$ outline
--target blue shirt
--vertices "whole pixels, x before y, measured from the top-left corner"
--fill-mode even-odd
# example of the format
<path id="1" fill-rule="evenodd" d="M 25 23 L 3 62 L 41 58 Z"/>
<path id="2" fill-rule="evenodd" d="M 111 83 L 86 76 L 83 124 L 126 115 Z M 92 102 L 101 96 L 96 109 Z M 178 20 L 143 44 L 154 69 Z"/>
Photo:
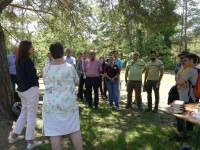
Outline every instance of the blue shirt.
<path id="1" fill-rule="evenodd" d="M 36 67 L 35 69 L 33 61 L 29 58 L 27 58 L 22 61 L 24 62 L 18 65 L 16 65 L 17 76 L 18 82 L 18 91 L 20 92 L 24 92 L 31 88 L 32 87 L 37 86 L 39 87 L 38 77 L 36 71 Z"/>
<path id="2" fill-rule="evenodd" d="M 120 68 L 122 68 L 123 65 L 121 60 L 118 58 L 116 58 L 114 62 L 114 64 L 118 66 Z"/>
<path id="3" fill-rule="evenodd" d="M 182 63 L 181 62 L 177 62 L 175 68 L 175 74 L 177 74 L 177 73 L 181 67 L 182 65 Z"/>
<path id="4" fill-rule="evenodd" d="M 49 65 L 53 60 L 54 59 L 50 59 L 49 61 L 49 59 L 46 61 L 44 66 Z"/>
<path id="5" fill-rule="evenodd" d="M 13 75 L 16 75 L 16 68 L 15 64 L 16 58 L 14 54 L 10 54 L 7 56 L 9 71 L 9 73 Z"/>
<path id="6" fill-rule="evenodd" d="M 71 57 L 64 57 L 64 61 L 70 64 L 75 65 L 76 65 L 76 59 L 74 57 L 70 56 Z"/>

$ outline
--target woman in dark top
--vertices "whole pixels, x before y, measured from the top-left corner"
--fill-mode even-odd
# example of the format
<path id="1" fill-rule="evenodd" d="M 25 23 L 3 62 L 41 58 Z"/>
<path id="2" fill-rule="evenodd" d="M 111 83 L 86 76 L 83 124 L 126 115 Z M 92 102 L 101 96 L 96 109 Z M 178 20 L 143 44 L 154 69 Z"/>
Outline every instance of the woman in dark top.
<path id="1" fill-rule="evenodd" d="M 34 49 L 31 42 L 29 41 L 21 41 L 19 46 L 17 55 L 16 60 L 16 68 L 18 83 L 18 89 L 19 95 L 21 99 L 22 105 L 21 113 L 17 121 L 14 129 L 9 139 L 9 143 L 14 143 L 18 141 L 19 140 L 24 139 L 24 135 L 20 135 L 25 125 L 26 125 L 26 135 L 25 139 L 28 141 L 27 149 L 31 149 L 43 143 L 40 141 L 35 141 L 34 138 L 34 134 L 36 122 L 36 117 L 38 108 L 39 92 L 38 86 L 39 88 L 38 78 L 34 64 L 30 57 L 31 54 L 33 53 Z"/>
<path id="2" fill-rule="evenodd" d="M 113 100 L 115 103 L 115 109 L 118 110 L 119 110 L 119 106 L 118 101 L 119 101 L 118 88 L 118 82 L 119 70 L 118 66 L 114 64 L 114 59 L 111 55 L 111 57 L 109 57 L 108 64 L 105 69 L 105 72 L 106 84 L 109 94 L 109 98 L 110 108 L 113 108 Z"/>
<path id="3" fill-rule="evenodd" d="M 106 98 L 108 98 L 106 94 L 107 90 L 105 82 L 105 80 L 101 74 L 100 77 L 100 90 L 102 98 L 108 99 Z M 105 61 L 104 57 L 101 56 L 99 59 L 99 60 L 102 65 L 102 74 L 104 74 L 106 66 L 107 66 Z"/>

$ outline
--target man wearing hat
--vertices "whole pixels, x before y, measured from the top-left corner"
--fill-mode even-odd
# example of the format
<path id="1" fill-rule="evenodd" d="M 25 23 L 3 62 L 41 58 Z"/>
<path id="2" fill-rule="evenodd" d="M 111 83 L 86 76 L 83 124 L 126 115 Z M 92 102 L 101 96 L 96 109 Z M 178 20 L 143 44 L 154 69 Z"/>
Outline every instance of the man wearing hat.
<path id="1" fill-rule="evenodd" d="M 179 55 L 178 53 L 178 56 L 180 60 L 180 61 L 176 63 L 175 72 L 176 75 L 183 64 L 183 59 L 185 55 L 189 54 L 190 53 L 186 51 L 182 51 Z"/>

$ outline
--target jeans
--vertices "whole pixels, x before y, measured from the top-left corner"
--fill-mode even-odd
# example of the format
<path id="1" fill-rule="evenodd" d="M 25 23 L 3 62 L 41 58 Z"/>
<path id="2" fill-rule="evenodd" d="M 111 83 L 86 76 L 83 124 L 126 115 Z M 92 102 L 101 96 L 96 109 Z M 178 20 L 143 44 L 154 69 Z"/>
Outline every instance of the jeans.
<path id="1" fill-rule="evenodd" d="M 132 94 L 134 88 L 135 94 L 135 99 L 137 103 L 138 108 L 141 108 L 142 106 L 141 90 L 142 85 L 142 81 L 136 81 L 130 80 L 132 81 L 128 81 L 127 88 L 127 99 L 128 97 L 127 102 L 127 106 L 131 106 L 132 100 Z"/>
<path id="2" fill-rule="evenodd" d="M 151 80 L 147 80 L 146 86 L 147 90 L 147 96 L 148 104 L 148 108 L 152 109 L 152 88 L 153 88 L 155 96 L 155 108 L 153 109 L 158 110 L 159 98 L 159 88 L 156 87 L 157 81 Z"/>
<path id="3" fill-rule="evenodd" d="M 179 132 L 192 131 L 193 131 L 193 128 L 194 124 L 190 122 L 184 121 L 184 120 L 177 117 L 176 116 L 177 124 L 177 128 Z M 186 103 L 184 104 L 194 103 L 191 99 L 191 102 L 190 99 L 188 103 Z"/>
<path id="4" fill-rule="evenodd" d="M 104 81 L 106 82 L 107 89 L 109 94 L 109 102 L 111 107 L 113 104 L 113 100 L 115 102 L 115 106 L 118 107 L 119 107 L 118 103 L 119 99 L 118 90 L 118 82 L 119 84 L 118 80 L 116 80 L 113 82 L 109 80 Z"/>
<path id="5" fill-rule="evenodd" d="M 86 86 L 87 98 L 89 107 L 93 106 L 92 97 L 92 87 L 94 91 L 94 106 L 97 107 L 98 107 L 99 97 L 98 92 L 99 84 L 100 80 L 99 82 L 99 77 L 86 77 Z"/>
<path id="6" fill-rule="evenodd" d="M 25 125 L 26 125 L 26 140 L 31 140 L 35 138 L 34 135 L 35 128 L 36 124 L 36 118 L 38 107 L 39 96 L 39 92 L 38 87 L 33 87 L 24 92 L 19 92 L 19 95 L 21 99 L 22 105 L 21 113 L 18 119 L 17 120 L 15 127 L 13 131 L 13 132 L 17 134 L 21 134 L 22 131 Z"/>

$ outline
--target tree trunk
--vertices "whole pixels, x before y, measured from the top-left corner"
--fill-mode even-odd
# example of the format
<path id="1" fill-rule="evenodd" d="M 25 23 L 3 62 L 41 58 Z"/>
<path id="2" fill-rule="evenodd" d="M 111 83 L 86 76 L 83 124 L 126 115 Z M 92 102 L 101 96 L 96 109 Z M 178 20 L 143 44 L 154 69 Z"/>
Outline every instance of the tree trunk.
<path id="1" fill-rule="evenodd" d="M 0 119 L 4 117 L 4 118 L 11 117 L 11 109 L 10 109 L 14 101 L 13 93 L 11 85 L 10 77 L 8 69 L 7 57 L 5 41 L 5 36 L 1 24 L 0 26 Z M 0 3 L 0 14 L 2 13 L 3 9 L 7 6 L 13 1 L 11 0 L 1 0 Z"/>
<path id="2" fill-rule="evenodd" d="M 8 69 L 7 56 L 6 52 L 5 39 L 3 31 L 1 25 L 0 27 L 0 63 L 1 61 L 0 66 L 0 116 L 8 117 L 10 114 L 10 109 L 14 101 L 13 93 L 11 85 L 10 77 Z"/>
<path id="3" fill-rule="evenodd" d="M 181 29 L 180 38 L 180 42 L 179 47 L 180 45 L 179 49 L 179 53 L 180 52 L 182 51 L 183 41 L 183 37 L 184 23 L 184 15 L 185 13 L 184 0 L 182 4 L 182 9 L 181 22 Z"/>
<path id="4" fill-rule="evenodd" d="M 188 24 L 187 26 L 188 11 L 188 0 L 185 0 L 184 4 L 185 6 L 185 16 L 184 20 L 185 24 L 184 32 L 185 36 L 184 40 L 185 50 L 187 51 L 188 50 L 187 45 L 187 28 Z"/>

